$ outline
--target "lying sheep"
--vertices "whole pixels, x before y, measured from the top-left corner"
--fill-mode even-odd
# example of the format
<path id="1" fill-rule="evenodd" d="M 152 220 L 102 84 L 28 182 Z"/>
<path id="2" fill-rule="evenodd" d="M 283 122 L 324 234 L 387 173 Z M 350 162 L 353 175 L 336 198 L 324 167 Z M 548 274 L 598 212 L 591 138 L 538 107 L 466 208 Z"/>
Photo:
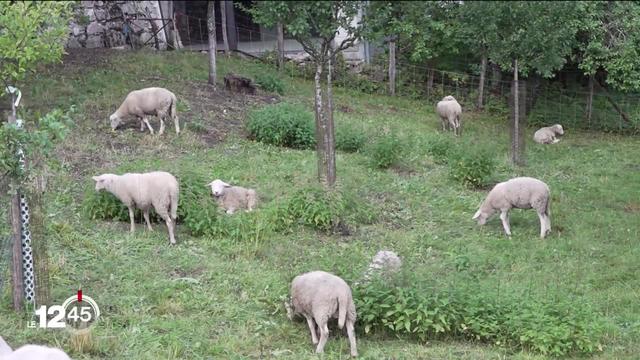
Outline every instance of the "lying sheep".
<path id="1" fill-rule="evenodd" d="M 455 136 L 461 135 L 461 122 L 460 118 L 462 111 L 460 104 L 456 100 L 453 96 L 446 96 L 439 102 L 437 104 L 436 110 L 441 119 L 442 123 L 443 131 L 450 130 L 448 129 L 453 128 Z"/>
<path id="2" fill-rule="evenodd" d="M 177 98 L 172 92 L 163 88 L 153 87 L 130 92 L 120 106 L 110 117 L 112 130 L 115 130 L 121 123 L 123 117 L 130 116 L 135 116 L 141 120 L 140 125 L 140 131 L 144 131 L 144 125 L 146 124 L 151 134 L 155 133 L 149 122 L 147 116 L 157 116 L 160 120 L 160 124 L 159 135 L 162 135 L 165 129 L 164 120 L 168 117 L 172 118 L 175 126 L 176 134 L 180 133 L 179 121 L 176 112 Z"/>
<path id="3" fill-rule="evenodd" d="M 135 229 L 134 222 L 134 208 L 138 208 L 142 210 L 148 229 L 152 230 L 149 218 L 149 210 L 152 205 L 157 214 L 165 221 L 168 229 L 171 245 L 176 243 L 174 235 L 177 213 L 179 190 L 179 186 L 177 181 L 174 176 L 166 172 L 151 172 L 147 173 L 127 173 L 123 175 L 105 174 L 92 177 L 96 183 L 95 188 L 97 192 L 104 189 L 114 195 L 128 207 L 130 220 L 130 232 L 133 233 Z"/>
<path id="4" fill-rule="evenodd" d="M 553 144 L 561 141 L 555 136 L 560 135 L 564 135 L 563 127 L 559 124 L 554 124 L 556 125 L 541 128 L 534 133 L 534 141 L 541 144 Z"/>
<path id="5" fill-rule="evenodd" d="M 256 205 L 257 201 L 257 196 L 255 190 L 236 186 L 232 186 L 219 179 L 217 179 L 206 185 L 211 187 L 212 193 L 219 206 L 226 210 L 226 214 L 232 214 L 239 209 L 246 209 L 246 211 L 252 211 Z"/>
<path id="6" fill-rule="evenodd" d="M 497 210 L 501 212 L 500 216 L 506 235 L 511 236 L 508 213 L 511 208 L 529 209 L 532 208 L 537 211 L 540 221 L 541 227 L 540 235 L 542 239 L 551 231 L 550 212 L 550 191 L 548 186 L 543 182 L 537 179 L 528 177 L 519 177 L 497 184 L 489 193 L 473 217 L 474 220 L 477 220 L 479 225 L 484 225 L 489 217 L 493 215 Z"/>
<path id="7" fill-rule="evenodd" d="M 356 319 L 356 311 L 349 285 L 341 278 L 329 273 L 321 271 L 315 271 L 300 275 L 294 278 L 291 285 L 291 295 L 290 302 L 284 302 L 290 321 L 295 314 L 302 314 L 306 319 L 311 335 L 313 344 L 317 344 L 316 353 L 322 353 L 329 334 L 327 323 L 332 318 L 337 318 L 340 330 L 346 324 L 347 333 L 350 343 L 351 356 L 357 356 L 356 340 L 354 330 L 354 326 Z M 316 333 L 316 324 L 320 332 L 319 342 Z"/>
<path id="8" fill-rule="evenodd" d="M 0 336 L 0 359 L 7 360 L 71 360 L 69 356 L 60 349 L 37 345 L 25 345 L 13 351 Z"/>

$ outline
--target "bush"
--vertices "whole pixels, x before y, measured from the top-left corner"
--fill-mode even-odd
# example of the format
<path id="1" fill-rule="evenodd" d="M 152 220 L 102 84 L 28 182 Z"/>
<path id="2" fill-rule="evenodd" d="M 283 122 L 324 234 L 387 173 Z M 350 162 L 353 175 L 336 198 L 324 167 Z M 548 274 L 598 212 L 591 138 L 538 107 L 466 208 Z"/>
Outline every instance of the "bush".
<path id="1" fill-rule="evenodd" d="M 367 137 L 365 133 L 351 125 L 342 125 L 337 127 L 336 136 L 336 149 L 345 152 L 354 153 L 362 150 L 367 140 Z"/>
<path id="2" fill-rule="evenodd" d="M 494 171 L 496 166 L 493 154 L 486 151 L 476 151 L 472 152 L 461 152 L 459 156 L 457 156 L 449 161 L 450 173 L 451 177 L 465 185 L 474 188 L 478 188 L 485 184 Z"/>
<path id="3" fill-rule="evenodd" d="M 389 135 L 385 135 L 377 139 L 372 145 L 369 151 L 373 166 L 382 169 L 388 168 L 399 160 L 403 150 L 401 142 L 393 133 Z"/>
<path id="4" fill-rule="evenodd" d="M 285 88 L 283 81 L 276 75 L 272 73 L 261 73 L 255 76 L 255 80 L 258 85 L 265 91 L 274 92 L 283 95 Z"/>
<path id="5" fill-rule="evenodd" d="M 312 113 L 305 110 L 302 106 L 285 103 L 280 103 L 273 105 L 269 105 L 251 112 L 248 118 L 247 129 L 252 139 L 269 144 L 300 149 L 309 149 L 314 147 L 316 143 L 314 125 L 314 118 Z"/>
<path id="6" fill-rule="evenodd" d="M 321 231 L 328 232 L 338 226 L 343 220 L 345 213 L 346 205 L 341 193 L 337 191 L 327 192 L 320 188 L 310 187 L 297 191 L 284 207 L 280 207 L 276 220 L 278 229 L 285 229 L 297 224 L 307 226 Z"/>
<path id="7" fill-rule="evenodd" d="M 450 159 L 455 159 L 457 156 L 457 152 L 458 150 L 453 142 L 450 138 L 440 136 L 432 139 L 427 142 L 426 150 L 433 158 L 435 163 L 440 164 L 444 164 L 448 163 Z"/>

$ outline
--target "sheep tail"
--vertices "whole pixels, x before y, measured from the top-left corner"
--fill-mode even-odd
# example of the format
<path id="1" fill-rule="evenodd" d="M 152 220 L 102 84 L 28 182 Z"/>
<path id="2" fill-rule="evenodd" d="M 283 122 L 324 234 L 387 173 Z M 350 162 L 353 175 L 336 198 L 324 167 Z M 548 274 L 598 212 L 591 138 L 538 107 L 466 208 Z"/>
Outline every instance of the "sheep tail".
<path id="1" fill-rule="evenodd" d="M 170 192 L 170 214 L 172 219 L 175 220 L 177 219 L 177 211 L 179 200 L 178 196 L 178 191 L 176 188 L 175 190 Z"/>
<path id="2" fill-rule="evenodd" d="M 347 312 L 349 306 L 349 302 L 347 296 L 345 295 L 340 295 L 338 298 L 338 309 L 339 313 L 338 320 L 338 325 L 340 329 L 342 329 L 344 325 L 346 320 Z"/>

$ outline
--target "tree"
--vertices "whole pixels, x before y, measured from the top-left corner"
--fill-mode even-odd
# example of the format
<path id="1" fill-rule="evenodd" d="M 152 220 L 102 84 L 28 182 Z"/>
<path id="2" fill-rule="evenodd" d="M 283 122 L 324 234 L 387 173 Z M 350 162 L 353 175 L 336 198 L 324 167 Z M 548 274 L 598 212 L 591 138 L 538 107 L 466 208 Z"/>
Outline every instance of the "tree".
<path id="1" fill-rule="evenodd" d="M 207 29 L 208 29 L 208 42 L 209 64 L 209 72 L 208 83 L 214 87 L 214 91 L 216 88 L 217 77 L 216 60 L 217 42 L 216 38 L 215 15 L 215 2 L 211 0 L 208 4 Z"/>
<path id="2" fill-rule="evenodd" d="M 357 19 L 364 5 L 363 1 L 308 1 L 300 2 L 278 1 L 258 2 L 250 10 L 256 22 L 264 26 L 274 27 L 278 22 L 282 23 L 288 33 L 301 44 L 305 51 L 309 54 L 315 65 L 315 114 L 319 181 L 329 187 L 333 187 L 336 180 L 335 145 L 335 135 L 333 115 L 332 80 L 333 65 L 337 53 L 354 45 L 361 35 L 362 25 Z M 323 95 L 322 82 L 322 75 L 326 70 L 326 88 Z"/>
<path id="3" fill-rule="evenodd" d="M 226 10 L 226 2 L 227 1 L 224 0 L 220 1 L 221 21 L 223 44 L 225 55 L 225 56 L 229 57 L 230 55 L 230 50 L 228 40 L 227 31 Z"/>
<path id="4" fill-rule="evenodd" d="M 17 91 L 13 91 L 10 86 L 20 86 L 28 73 L 34 71 L 39 64 L 55 62 L 61 59 L 67 38 L 72 1 L 46 3 L 42 2 L 0 2 L 0 77 L 3 86 L 0 92 L 10 92 L 12 112 L 7 122 L 0 127 L 0 179 L 9 183 L 8 187 L 11 194 L 10 217 L 13 239 L 13 256 L 12 277 L 14 310 L 21 311 L 24 299 L 22 284 L 22 267 L 20 209 L 20 192 L 28 191 L 28 184 L 33 178 L 32 170 L 37 162 L 27 160 L 47 155 L 51 150 L 54 141 L 62 137 L 66 132 L 66 124 L 53 114 L 46 116 L 32 124 L 17 124 Z M 20 161 L 20 154 L 26 158 L 26 164 Z"/>

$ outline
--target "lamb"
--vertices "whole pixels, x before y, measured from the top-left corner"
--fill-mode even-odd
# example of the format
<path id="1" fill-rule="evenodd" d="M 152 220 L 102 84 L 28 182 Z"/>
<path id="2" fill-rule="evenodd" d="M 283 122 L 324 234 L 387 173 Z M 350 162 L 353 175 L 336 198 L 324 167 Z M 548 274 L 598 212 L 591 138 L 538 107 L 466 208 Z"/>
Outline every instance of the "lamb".
<path id="1" fill-rule="evenodd" d="M 473 217 L 477 221 L 479 225 L 484 225 L 489 217 L 499 210 L 501 212 L 500 216 L 506 235 L 511 236 L 508 213 L 511 208 L 529 209 L 532 208 L 537 211 L 540 221 L 541 228 L 540 233 L 542 239 L 551 231 L 550 212 L 550 191 L 548 186 L 543 182 L 537 179 L 528 177 L 518 177 L 498 184 L 491 190 Z"/>
<path id="2" fill-rule="evenodd" d="M 437 112 L 441 119 L 443 131 L 450 130 L 448 129 L 453 128 L 455 136 L 461 135 L 461 122 L 460 118 L 462 111 L 460 104 L 456 100 L 453 96 L 450 95 L 445 97 L 439 102 L 437 104 L 436 108 Z"/>
<path id="3" fill-rule="evenodd" d="M 247 212 L 251 211 L 255 208 L 257 201 L 256 191 L 252 189 L 249 189 L 237 186 L 233 186 L 219 179 L 217 179 L 206 185 L 211 187 L 212 193 L 219 206 L 226 210 L 226 214 L 232 214 L 239 209 L 246 209 Z"/>
<path id="4" fill-rule="evenodd" d="M 147 173 L 128 173 L 121 175 L 107 174 L 91 177 L 96 183 L 95 187 L 96 191 L 105 190 L 113 194 L 128 207 L 130 220 L 130 232 L 134 233 L 135 228 L 134 223 L 134 208 L 138 208 L 142 210 L 147 227 L 151 232 L 152 228 L 149 219 L 149 210 L 152 205 L 157 214 L 166 222 L 170 238 L 170 244 L 174 245 L 176 243 L 174 233 L 177 215 L 177 211 L 179 196 L 179 186 L 175 177 L 169 173 L 165 172 L 151 172 Z"/>
<path id="5" fill-rule="evenodd" d="M 332 318 L 337 318 L 340 330 L 346 324 L 347 333 L 350 343 L 351 356 L 356 357 L 357 353 L 354 325 L 356 320 L 356 310 L 349 285 L 339 277 L 323 271 L 313 271 L 298 276 L 293 279 L 291 286 L 291 295 L 290 302 L 284 302 L 289 319 L 292 320 L 295 314 L 302 314 L 306 319 L 311 334 L 313 345 L 317 344 L 316 353 L 322 353 L 329 334 L 327 323 Z M 319 342 L 316 333 L 316 324 L 320 332 Z"/>
<path id="6" fill-rule="evenodd" d="M 141 119 L 140 126 L 140 131 L 144 131 L 144 125 L 146 124 L 151 134 L 155 133 L 149 122 L 147 116 L 158 116 L 160 123 L 159 135 L 162 135 L 165 129 L 164 120 L 168 117 L 172 118 L 175 126 L 176 134 L 180 133 L 179 121 L 176 113 L 177 97 L 170 91 L 164 88 L 152 87 L 139 90 L 131 91 L 120 106 L 110 117 L 112 130 L 114 130 L 122 123 L 122 118 L 130 115 L 135 116 Z"/>
<path id="7" fill-rule="evenodd" d="M 564 135 L 564 131 L 562 125 L 558 124 L 554 124 L 556 125 L 541 128 L 534 133 L 534 141 L 541 144 L 553 144 L 561 141 L 555 136 L 560 135 Z"/>
<path id="8" fill-rule="evenodd" d="M 25 345 L 12 352 L 11 348 L 0 336 L 0 359 L 9 360 L 71 360 L 69 356 L 60 349 L 37 345 Z"/>

